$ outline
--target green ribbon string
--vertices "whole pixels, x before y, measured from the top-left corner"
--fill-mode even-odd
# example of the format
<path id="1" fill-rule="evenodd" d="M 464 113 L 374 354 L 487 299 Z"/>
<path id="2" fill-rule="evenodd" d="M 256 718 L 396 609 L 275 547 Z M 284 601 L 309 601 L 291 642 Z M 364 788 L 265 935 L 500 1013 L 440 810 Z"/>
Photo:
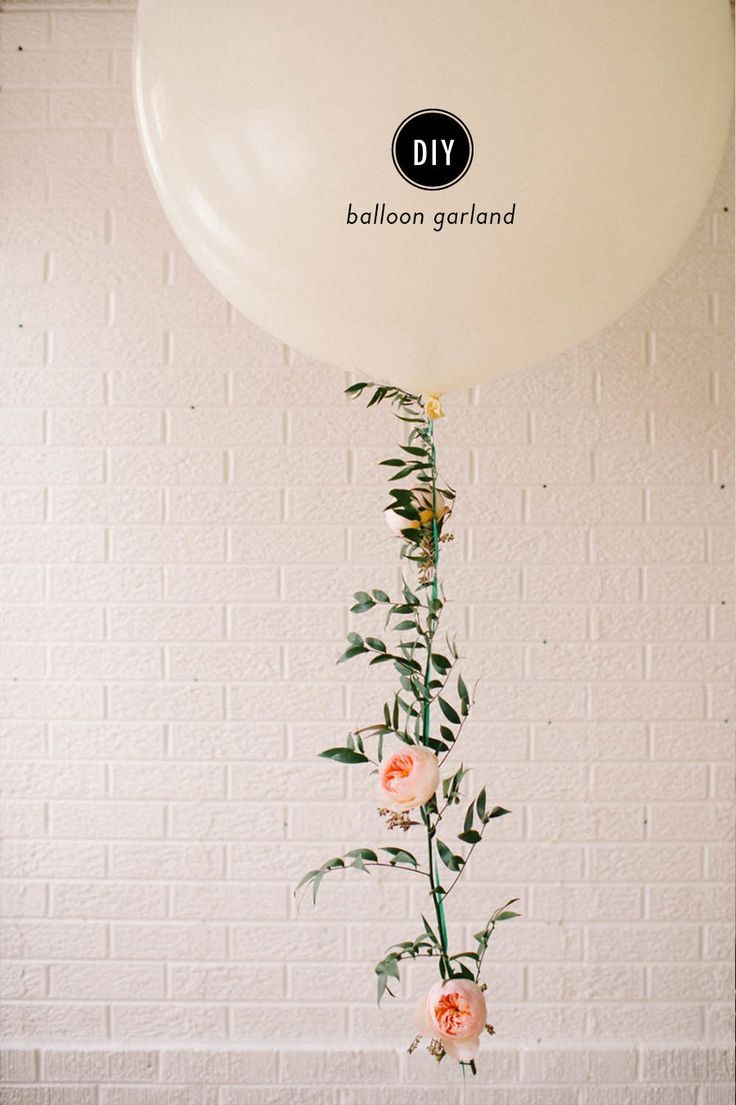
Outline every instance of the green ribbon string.
<path id="1" fill-rule="evenodd" d="M 429 621 L 430 628 L 427 661 L 425 671 L 424 686 L 428 690 L 431 674 L 431 651 L 435 628 L 436 614 L 435 605 L 439 595 L 438 567 L 439 557 L 439 533 L 437 521 L 436 455 L 434 439 L 434 423 L 430 417 L 428 428 L 431 450 L 432 506 L 433 560 L 432 603 Z M 438 861 L 435 855 L 434 837 L 435 831 L 431 824 L 431 817 L 428 813 L 425 818 L 428 837 L 428 863 L 432 895 L 438 927 L 441 950 L 441 961 L 444 965 L 447 977 L 452 974 L 448 954 L 448 943 L 445 913 L 437 875 Z M 430 735 L 430 701 L 425 700 L 423 720 L 423 742 L 427 745 Z"/>

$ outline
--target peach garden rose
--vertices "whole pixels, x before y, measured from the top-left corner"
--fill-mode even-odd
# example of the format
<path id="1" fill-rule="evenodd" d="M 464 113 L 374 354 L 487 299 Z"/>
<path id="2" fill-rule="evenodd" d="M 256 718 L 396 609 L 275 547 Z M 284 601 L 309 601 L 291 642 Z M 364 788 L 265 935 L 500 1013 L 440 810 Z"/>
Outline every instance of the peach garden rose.
<path id="1" fill-rule="evenodd" d="M 440 777 L 437 757 L 432 750 L 424 746 L 407 746 L 382 760 L 379 768 L 378 785 L 380 799 L 385 806 L 398 812 L 410 811 L 428 802 L 437 790 Z"/>
<path id="2" fill-rule="evenodd" d="M 419 1033 L 439 1040 L 447 1054 L 460 1061 L 468 1062 L 476 1058 L 479 1048 L 479 1038 L 485 1027 L 487 1012 L 485 998 L 480 986 L 471 980 L 461 979 L 452 979 L 445 982 L 436 982 L 419 1001 L 414 1015 Z"/>

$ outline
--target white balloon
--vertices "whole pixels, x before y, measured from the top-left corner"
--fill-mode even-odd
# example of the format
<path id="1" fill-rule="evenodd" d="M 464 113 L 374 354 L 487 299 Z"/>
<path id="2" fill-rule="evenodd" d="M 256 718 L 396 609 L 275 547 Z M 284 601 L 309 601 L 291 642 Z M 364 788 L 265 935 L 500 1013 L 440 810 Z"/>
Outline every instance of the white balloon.
<path id="1" fill-rule="evenodd" d="M 162 205 L 188 253 L 217 289 L 254 322 L 309 355 L 413 391 L 445 392 L 529 365 L 581 341 L 622 314 L 663 272 L 685 240 L 708 196 L 722 154 L 731 110 L 731 28 L 727 0 L 299 0 L 140 0 L 135 61 L 136 101 L 143 144 Z M 400 123 L 415 112 L 435 108 L 455 114 L 470 131 L 475 149 L 471 165 L 459 182 L 438 191 L 415 187 L 394 166 L 391 141 Z M 383 223 L 347 222 L 351 211 L 384 214 Z M 469 222 L 474 212 L 496 212 L 507 221 Z"/>

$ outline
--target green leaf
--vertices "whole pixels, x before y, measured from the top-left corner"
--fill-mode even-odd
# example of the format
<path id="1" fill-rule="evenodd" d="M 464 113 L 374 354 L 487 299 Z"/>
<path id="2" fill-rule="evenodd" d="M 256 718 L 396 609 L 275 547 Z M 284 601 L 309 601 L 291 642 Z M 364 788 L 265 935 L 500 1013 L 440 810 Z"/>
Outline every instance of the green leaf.
<path id="1" fill-rule="evenodd" d="M 373 609 L 375 604 L 372 601 L 368 603 L 357 603 L 349 608 L 352 613 L 361 613 Z"/>
<path id="2" fill-rule="evenodd" d="M 386 646 L 384 642 L 379 639 L 372 637 L 365 637 L 365 644 L 371 649 L 378 652 L 386 652 Z"/>
<path id="3" fill-rule="evenodd" d="M 422 913 L 421 918 L 423 923 L 425 931 L 431 939 L 434 946 L 440 947 L 439 941 L 431 926 Z"/>
<path id="4" fill-rule="evenodd" d="M 452 853 L 451 849 L 443 842 L 438 838 L 436 842 L 439 855 L 442 861 L 447 868 L 454 872 L 458 872 L 462 865 L 462 858 Z"/>
<path id="5" fill-rule="evenodd" d="M 358 382 L 346 388 L 344 394 L 355 397 L 361 393 L 366 388 L 371 386 L 371 384 L 367 382 Z"/>
<path id="6" fill-rule="evenodd" d="M 498 922 L 504 920 L 511 919 L 522 915 L 518 913 L 513 911 L 503 911 L 494 918 Z"/>
<path id="7" fill-rule="evenodd" d="M 478 843 L 481 839 L 481 834 L 476 830 L 471 829 L 458 834 L 458 838 L 464 842 L 473 845 Z"/>
<path id="8" fill-rule="evenodd" d="M 418 861 L 413 854 L 403 849 L 396 847 L 383 847 L 381 850 L 389 854 L 392 858 L 392 863 L 401 863 L 416 867 L 418 866 Z"/>
<path id="9" fill-rule="evenodd" d="M 369 603 L 374 606 L 373 600 L 367 592 L 360 591 L 353 594 L 357 602 L 362 603 Z"/>
<path id="10" fill-rule="evenodd" d="M 476 800 L 476 808 L 478 815 L 481 820 L 484 820 L 486 809 L 486 790 L 484 786 L 479 793 Z"/>
<path id="11" fill-rule="evenodd" d="M 461 720 L 453 706 L 442 697 L 438 697 L 440 708 L 445 717 L 453 724 L 458 725 L 460 724 Z"/>
<path id="12" fill-rule="evenodd" d="M 461 675 L 458 675 L 457 685 L 458 689 L 458 694 L 461 700 L 464 704 L 469 705 L 470 698 L 468 690 Z"/>
<path id="13" fill-rule="evenodd" d="M 463 831 L 467 832 L 472 829 L 474 818 L 474 803 L 471 802 L 466 811 L 464 820 Z"/>
<path id="14" fill-rule="evenodd" d="M 450 744 L 454 743 L 455 739 L 455 736 L 452 730 L 448 727 L 444 725 L 440 725 L 440 732 L 443 740 Z"/>
<path id="15" fill-rule="evenodd" d="M 432 665 L 440 675 L 444 675 L 452 666 L 452 662 L 442 655 L 432 653 L 431 660 Z"/>
<path id="16" fill-rule="evenodd" d="M 369 762 L 368 757 L 358 752 L 346 747 L 335 747 L 323 751 L 319 753 L 320 757 L 347 764 L 353 764 Z"/>
<path id="17" fill-rule="evenodd" d="M 346 856 L 351 858 L 356 857 L 371 862 L 378 862 L 378 857 L 375 851 L 367 848 L 356 848 L 346 853 Z"/>
<path id="18" fill-rule="evenodd" d="M 509 814 L 511 811 L 500 806 L 494 806 L 489 815 L 489 819 L 495 818 Z"/>
<path id="19" fill-rule="evenodd" d="M 388 595 L 384 592 L 380 590 L 375 589 L 371 592 L 376 602 L 383 603 L 390 603 L 390 599 Z"/>
<path id="20" fill-rule="evenodd" d="M 338 664 L 342 663 L 358 655 L 364 654 L 368 651 L 363 645 L 351 645 L 338 659 L 336 662 Z"/>
<path id="21" fill-rule="evenodd" d="M 295 892 L 300 889 L 314 878 L 318 873 L 320 869 L 314 869 L 305 874 L 295 888 Z"/>

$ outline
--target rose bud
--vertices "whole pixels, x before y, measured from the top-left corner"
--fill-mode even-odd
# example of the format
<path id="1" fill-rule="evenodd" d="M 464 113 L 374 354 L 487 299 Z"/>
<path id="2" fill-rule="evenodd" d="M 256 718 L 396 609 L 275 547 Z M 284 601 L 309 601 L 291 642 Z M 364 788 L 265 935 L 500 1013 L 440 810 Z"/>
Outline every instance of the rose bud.
<path id="1" fill-rule="evenodd" d="M 410 530 L 427 527 L 431 525 L 433 513 L 431 492 L 421 488 L 414 488 L 412 492 L 415 508 L 419 514 L 419 519 L 412 519 L 404 517 L 391 507 L 384 509 L 384 517 L 394 536 L 401 537 L 404 530 Z M 434 513 L 439 526 L 445 517 L 450 511 L 441 492 L 436 490 L 434 503 L 435 507 Z"/>

